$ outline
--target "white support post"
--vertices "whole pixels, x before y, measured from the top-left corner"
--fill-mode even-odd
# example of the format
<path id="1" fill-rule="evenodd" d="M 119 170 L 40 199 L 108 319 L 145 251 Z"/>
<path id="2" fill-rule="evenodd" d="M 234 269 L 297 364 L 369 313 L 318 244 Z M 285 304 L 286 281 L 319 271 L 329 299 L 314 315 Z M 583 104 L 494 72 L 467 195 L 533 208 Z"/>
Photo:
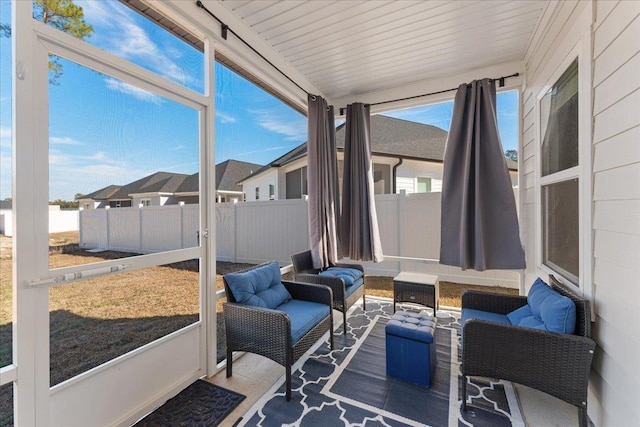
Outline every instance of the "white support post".
<path id="1" fill-rule="evenodd" d="M 408 220 L 407 201 L 407 197 L 406 190 L 402 189 L 398 195 L 398 228 L 396 234 L 398 237 L 398 253 L 401 258 L 407 255 L 404 249 L 406 240 L 407 240 L 402 231 L 407 228 L 402 225 L 407 224 Z M 402 272 L 405 267 L 405 262 L 399 260 L 398 265 L 398 272 Z"/>
<path id="2" fill-rule="evenodd" d="M 13 39 L 12 90 L 13 113 L 12 134 L 13 251 L 13 363 L 17 368 L 14 386 L 14 425 L 49 425 L 49 321 L 48 288 L 27 288 L 23 282 L 48 275 L 48 127 L 44 125 L 34 127 L 33 123 L 48 123 L 48 55 L 42 44 L 37 41 L 33 27 L 32 2 L 12 1 L 12 35 Z"/>

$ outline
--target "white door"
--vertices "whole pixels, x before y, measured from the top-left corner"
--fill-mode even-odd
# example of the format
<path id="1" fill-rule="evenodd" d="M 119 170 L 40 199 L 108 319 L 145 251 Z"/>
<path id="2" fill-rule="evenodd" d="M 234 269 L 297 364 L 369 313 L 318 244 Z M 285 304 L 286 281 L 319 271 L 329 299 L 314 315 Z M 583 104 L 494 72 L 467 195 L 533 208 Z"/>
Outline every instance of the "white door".
<path id="1" fill-rule="evenodd" d="M 208 282 L 208 268 L 215 268 L 207 230 L 210 216 L 208 196 L 214 162 L 210 147 L 212 107 L 210 67 L 201 66 L 201 76 L 189 69 L 173 69 L 166 34 L 146 31 L 144 26 L 121 10 L 100 14 L 117 2 L 96 2 L 92 11 L 94 27 L 126 25 L 119 38 L 130 43 L 112 47 L 100 32 L 88 43 L 32 18 L 39 15 L 29 2 L 14 2 L 14 157 L 14 308 L 14 361 L 17 425 L 128 425 L 204 374 L 215 359 L 215 326 L 215 313 L 206 309 L 214 306 L 215 296 Z M 134 193 L 165 192 L 196 171 L 199 175 L 200 204 L 195 210 L 185 206 L 155 207 L 116 207 L 104 210 L 83 232 L 98 234 L 106 245 L 81 246 L 83 228 L 74 238 L 73 233 L 49 234 L 49 201 L 104 189 L 103 197 L 124 188 L 118 199 L 127 198 L 127 185 L 144 187 Z M 213 53 L 206 49 L 199 61 L 213 63 Z M 189 87 L 191 77 L 199 81 L 200 91 Z"/>

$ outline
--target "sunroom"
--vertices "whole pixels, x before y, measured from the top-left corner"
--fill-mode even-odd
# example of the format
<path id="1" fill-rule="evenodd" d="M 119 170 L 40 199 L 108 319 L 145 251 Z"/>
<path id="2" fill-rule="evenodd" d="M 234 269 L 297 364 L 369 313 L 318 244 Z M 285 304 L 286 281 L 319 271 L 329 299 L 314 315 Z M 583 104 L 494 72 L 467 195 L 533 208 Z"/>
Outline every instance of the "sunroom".
<path id="1" fill-rule="evenodd" d="M 132 425 L 201 377 L 233 389 L 235 383 L 223 380 L 225 361 L 219 361 L 217 307 L 224 297 L 215 284 L 216 262 L 231 260 L 256 264 L 276 258 L 286 268 L 288 256 L 304 248 L 287 240 L 292 234 L 307 235 L 306 225 L 289 221 L 288 215 L 306 214 L 305 200 L 287 201 L 278 212 L 259 218 L 274 245 L 263 242 L 246 221 L 232 226 L 252 236 L 237 240 L 219 214 L 215 198 L 216 164 L 233 154 L 259 150 L 269 153 L 265 164 L 284 153 L 260 131 L 247 134 L 246 117 L 258 118 L 263 130 L 279 131 L 289 150 L 305 140 L 308 94 L 326 99 L 334 108 L 336 122 L 346 119 L 342 109 L 353 103 L 369 104 L 372 115 L 450 104 L 459 85 L 485 78 L 495 79 L 499 94 L 514 93 L 518 184 L 514 189 L 526 269 L 473 275 L 475 283 L 507 282 L 525 296 L 538 276 L 546 281 L 552 274 L 591 303 L 592 337 L 597 345 L 588 382 L 588 417 L 595 426 L 631 425 L 640 421 L 640 377 L 636 368 L 640 355 L 640 285 L 640 2 L 630 0 L 530 1 L 164 1 L 150 0 L 94 1 L 2 1 L 1 198 L 11 200 L 11 256 L 1 258 L 2 282 L 0 294 L 3 313 L 0 387 L 12 387 L 13 417 L 5 420 L 16 425 Z M 68 253 L 52 240 L 50 201 L 130 182 L 163 170 L 198 176 L 199 203 L 169 206 L 175 226 L 165 227 L 160 208 L 150 202 L 155 187 L 136 193 L 138 206 L 91 210 L 107 222 L 92 221 L 79 238 L 106 233 L 94 252 Z M 406 239 L 396 238 L 393 247 L 387 245 L 384 263 L 363 263 L 367 274 L 410 270 L 455 277 L 463 274 L 428 260 L 439 254 L 415 252 Z M 555 88 L 566 78 L 576 97 L 567 116 L 576 144 L 550 150 L 542 143 Z M 524 425 L 577 424 L 577 411 L 517 387 Z M 234 374 L 258 368 L 258 374 L 281 382 L 282 371 L 238 353 Z M 247 401 L 222 424 L 231 425 L 269 390 L 248 394 Z M 176 303 L 168 325 L 158 306 Z M 267 109 L 276 99 L 285 113 L 275 118 Z M 288 232 L 267 230 L 270 223 L 287 222 Z M 279 181 L 254 190 L 277 194 Z M 90 364 L 83 361 L 83 346 L 97 354 Z M 406 204 L 412 194 L 384 194 Z M 348 425 L 344 419 L 326 417 L 326 425 Z M 436 194 L 415 195 L 437 205 Z M 233 106 L 245 115 L 232 117 L 226 108 Z M 115 295 L 117 303 L 103 307 L 100 302 Z M 237 124 L 237 129 L 224 135 L 225 124 Z M 124 332 L 116 338 L 103 338 L 113 330 Z M 255 97 L 256 88 L 272 98 Z M 252 202 L 257 207 L 281 201 Z M 235 238 L 232 250 L 222 245 Z M 230 75 L 245 79 L 237 85 Z M 152 299 L 164 291 L 162 302 Z"/>

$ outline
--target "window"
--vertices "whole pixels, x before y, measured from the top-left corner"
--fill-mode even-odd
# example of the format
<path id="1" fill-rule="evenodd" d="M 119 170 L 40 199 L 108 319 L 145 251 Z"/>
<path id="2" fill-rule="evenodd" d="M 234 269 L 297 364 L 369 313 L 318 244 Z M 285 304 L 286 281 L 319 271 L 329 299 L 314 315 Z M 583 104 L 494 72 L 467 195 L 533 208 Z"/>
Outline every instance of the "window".
<path id="1" fill-rule="evenodd" d="M 255 200 L 259 200 L 260 199 L 259 194 L 259 187 L 256 187 L 255 190 Z"/>
<path id="2" fill-rule="evenodd" d="M 374 163 L 373 165 L 374 185 L 374 194 L 390 194 L 390 165 Z"/>
<path id="3" fill-rule="evenodd" d="M 151 206 L 151 199 L 147 199 L 149 198 L 145 199 L 141 199 L 140 202 L 140 206 L 142 207 L 146 207 Z"/>
<path id="4" fill-rule="evenodd" d="M 580 185 L 579 150 L 579 104 L 578 87 L 579 83 L 578 62 L 576 58 L 555 82 L 539 101 L 540 115 L 541 156 L 540 173 L 542 252 L 542 264 L 578 286 L 580 279 Z"/>
<path id="5" fill-rule="evenodd" d="M 298 199 L 307 194 L 307 168 L 306 166 L 287 173 L 286 176 L 286 199 Z"/>
<path id="6" fill-rule="evenodd" d="M 269 200 L 275 200 L 275 185 L 273 184 L 269 184 Z"/>
<path id="7" fill-rule="evenodd" d="M 423 177 L 418 177 L 417 180 L 417 191 L 418 193 L 422 193 L 431 192 L 432 190 L 431 182 L 431 178 Z"/>

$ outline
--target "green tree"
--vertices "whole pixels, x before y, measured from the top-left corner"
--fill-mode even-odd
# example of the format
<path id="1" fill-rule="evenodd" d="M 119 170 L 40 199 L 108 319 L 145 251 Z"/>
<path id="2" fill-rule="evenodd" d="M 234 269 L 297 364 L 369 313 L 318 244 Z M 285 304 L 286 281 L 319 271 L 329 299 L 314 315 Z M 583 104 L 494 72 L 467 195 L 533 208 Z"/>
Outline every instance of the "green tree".
<path id="1" fill-rule="evenodd" d="M 62 31 L 82 40 L 92 34 L 93 28 L 84 21 L 84 12 L 82 7 L 75 5 L 72 0 L 34 0 L 34 18 L 61 31 Z M 50 73 L 50 83 L 57 84 L 59 78 L 62 74 L 62 65 L 57 58 L 50 58 L 48 65 Z"/>
<path id="2" fill-rule="evenodd" d="M 75 5 L 73 0 L 33 0 L 34 4 L 34 18 L 57 29 L 82 40 L 90 36 L 93 32 L 93 27 L 87 24 L 84 19 L 84 13 L 82 7 Z M 62 65 L 57 58 L 50 58 L 48 65 L 50 73 L 49 81 L 53 84 L 57 84 L 59 78 L 62 74 Z M 0 24 L 0 32 L 3 37 L 11 37 L 11 26 L 8 24 Z"/>
<path id="3" fill-rule="evenodd" d="M 78 200 L 84 197 L 84 194 L 80 193 L 76 193 L 74 197 L 74 200 Z"/>
<path id="4" fill-rule="evenodd" d="M 505 156 L 508 160 L 517 161 L 518 159 L 518 151 L 516 150 L 512 150 L 506 150 L 505 152 Z"/>

